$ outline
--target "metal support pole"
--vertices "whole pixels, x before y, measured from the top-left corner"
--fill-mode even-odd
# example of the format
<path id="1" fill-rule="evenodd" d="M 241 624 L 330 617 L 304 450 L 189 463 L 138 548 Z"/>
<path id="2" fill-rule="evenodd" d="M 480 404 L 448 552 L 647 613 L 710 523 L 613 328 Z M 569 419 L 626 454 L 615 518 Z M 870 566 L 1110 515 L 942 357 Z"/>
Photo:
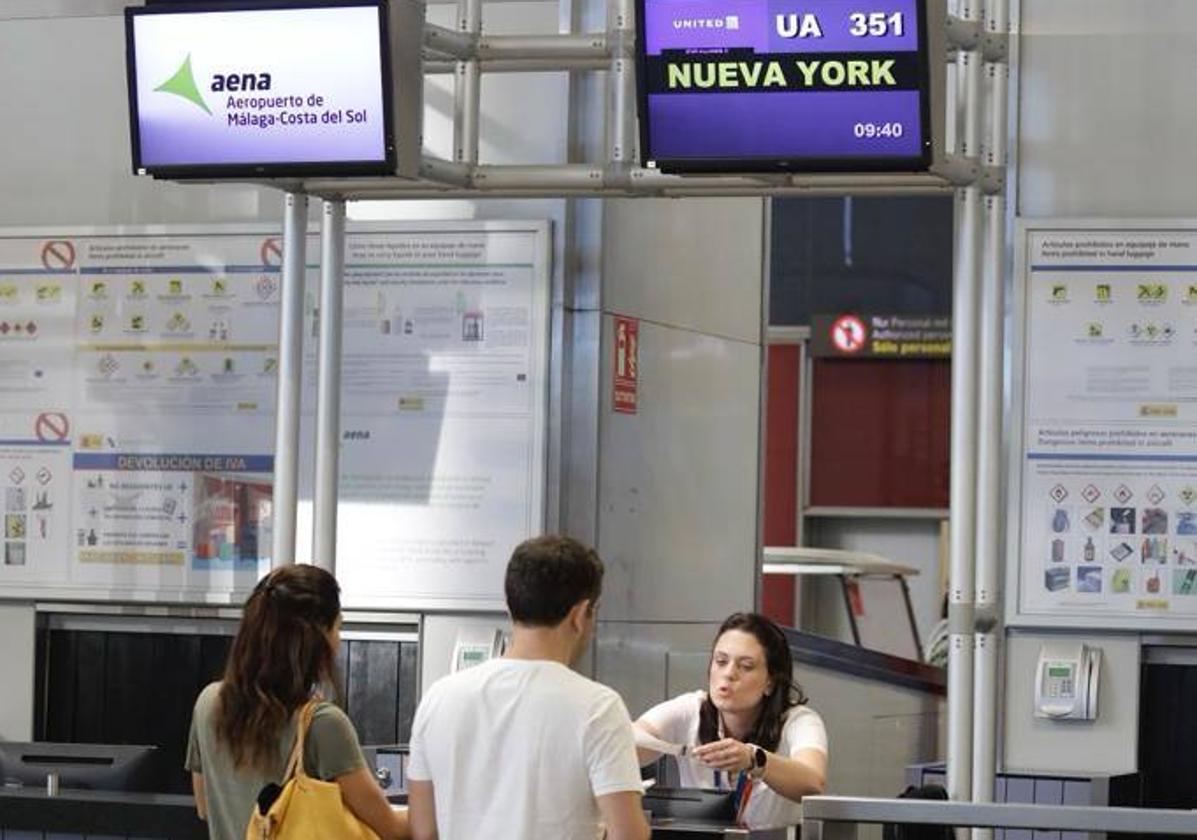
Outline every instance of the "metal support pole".
<path id="1" fill-rule="evenodd" d="M 545 59 L 505 59 L 479 58 L 481 69 L 488 73 L 590 72 L 609 69 L 610 61 L 606 58 Z M 459 61 L 426 59 L 423 64 L 424 75 L 442 74 L 456 74 Z"/>
<path id="2" fill-rule="evenodd" d="M 979 341 L 978 412 L 979 416 L 977 570 L 976 584 L 977 630 L 975 649 L 973 759 L 973 802 L 992 802 L 997 764 L 997 723 L 1001 627 L 999 610 L 1002 536 L 1001 490 L 1005 284 L 1006 201 L 1003 194 L 987 196 L 984 205 L 984 249 Z M 1004 170 L 1006 160 L 1008 67 L 1003 63 L 986 63 L 985 71 L 989 110 L 988 137 L 982 158 L 986 170 Z M 1008 28 L 1007 0 L 988 0 L 985 27 L 987 34 L 1004 35 Z M 977 828 L 972 830 L 972 840 L 993 840 L 993 829 Z"/>
<path id="3" fill-rule="evenodd" d="M 960 111 L 959 104 L 960 93 L 959 74 L 959 65 L 957 61 L 949 59 L 945 69 L 945 103 L 946 115 L 944 127 L 944 148 L 945 156 L 954 156 L 960 154 L 958 115 Z"/>
<path id="4" fill-rule="evenodd" d="M 339 471 L 341 356 L 342 342 L 342 283 L 344 268 L 345 204 L 342 200 L 325 201 L 321 234 L 321 267 L 317 383 L 315 483 L 313 515 L 313 563 L 335 574 L 336 564 L 336 524 Z"/>
<path id="5" fill-rule="evenodd" d="M 608 77 L 608 156 L 612 168 L 619 170 L 628 169 L 634 160 L 635 148 L 634 128 L 635 124 L 634 109 L 636 100 L 633 47 L 635 38 L 634 23 L 634 8 L 631 0 L 608 0 L 608 36 L 607 43 L 610 49 L 610 67 Z"/>
<path id="6" fill-rule="evenodd" d="M 947 787 L 950 799 L 968 801 L 972 795 L 972 777 L 974 630 L 976 495 L 977 381 L 977 316 L 980 279 L 981 187 L 976 184 L 958 190 L 953 300 L 952 405 L 950 524 L 949 634 Z M 962 77 L 963 137 L 961 153 L 966 157 L 979 155 L 981 100 L 980 55 L 964 51 L 958 53 Z M 973 7 L 969 15 L 979 20 L 979 10 Z"/>
<path id="7" fill-rule="evenodd" d="M 312 179 L 304 182 L 309 194 L 350 199 L 393 197 L 472 197 L 478 192 L 513 194 L 540 191 L 544 197 L 558 196 L 561 191 L 577 190 L 588 195 L 620 197 L 634 194 L 711 196 L 728 195 L 845 195 L 948 195 L 951 191 L 946 181 L 927 173 L 905 173 L 881 175 L 835 175 L 820 173 L 771 176 L 769 180 L 747 176 L 680 176 L 634 167 L 617 180 L 599 165 L 583 164 L 525 165 L 472 165 L 423 156 L 419 171 L 425 181 L 350 179 Z"/>
<path id="8" fill-rule="evenodd" d="M 948 724 L 947 774 L 950 799 L 968 801 L 971 797 L 971 764 L 973 681 L 973 624 L 975 503 L 976 379 L 976 303 L 978 280 L 976 269 L 977 233 L 980 227 L 980 187 L 972 186 L 958 191 L 959 213 L 953 311 L 950 513 Z"/>
<path id="9" fill-rule="evenodd" d="M 454 160 L 461 163 L 474 164 L 478 162 L 481 72 L 479 61 L 476 56 L 456 63 L 454 103 Z M 481 35 L 481 0 L 458 0 L 458 31 L 476 40 Z"/>
<path id="10" fill-rule="evenodd" d="M 469 188 L 472 184 L 473 171 L 474 167 L 425 155 L 421 159 L 419 171 L 422 178 L 433 181 L 462 188 Z"/>
<path id="11" fill-rule="evenodd" d="M 585 165 L 558 165 L 551 171 L 544 167 L 498 166 L 474 166 L 472 184 L 481 189 L 499 188 L 504 184 L 531 187 L 542 187 L 550 189 L 586 188 L 602 184 L 604 173 L 602 167 Z"/>
<path id="12" fill-rule="evenodd" d="M 849 587 L 849 582 L 846 575 L 838 575 L 844 605 L 855 645 L 861 647 L 861 638 L 858 624 L 853 607 Z"/>
<path id="13" fill-rule="evenodd" d="M 795 495 L 796 538 L 795 545 L 800 546 L 806 545 L 806 518 L 805 511 L 810 498 L 810 466 L 811 436 L 813 359 L 810 354 L 810 339 L 809 334 L 799 343 L 797 432 L 796 436 L 798 461 L 796 478 L 797 484 Z M 795 627 L 802 626 L 796 623 Z"/>
<path id="14" fill-rule="evenodd" d="M 900 586 L 915 649 L 916 658 L 922 662 L 925 658 L 925 653 L 921 639 L 908 583 L 904 575 L 893 575 Z"/>
<path id="15" fill-rule="evenodd" d="M 1005 202 L 1003 196 L 989 196 L 984 199 L 985 234 L 979 336 L 977 505 L 976 554 L 977 558 L 975 662 L 973 712 L 973 780 L 972 801 L 992 802 L 996 769 L 997 704 L 1000 627 L 997 623 L 999 596 L 1000 546 L 1002 542 L 1001 477 L 1003 358 Z M 991 840 L 992 829 L 973 829 L 973 840 Z"/>
<path id="16" fill-rule="evenodd" d="M 273 523 L 271 561 L 274 568 L 295 563 L 300 410 L 302 389 L 302 353 L 305 256 L 308 198 L 304 194 L 286 193 L 284 208 L 283 251 L 280 285 L 279 348 L 276 390 L 276 421 L 274 454 Z"/>
<path id="17" fill-rule="evenodd" d="M 477 43 L 477 56 L 486 66 L 490 61 L 503 59 L 523 61 L 552 60 L 561 63 L 587 59 L 600 59 L 604 61 L 610 58 L 606 33 L 583 33 L 579 34 L 534 35 L 507 35 L 482 37 Z"/>
<path id="18" fill-rule="evenodd" d="M 467 33 L 442 27 L 426 22 L 424 26 L 422 44 L 426 49 L 438 54 L 452 57 L 456 59 L 465 60 L 474 57 L 477 45 L 472 37 Z"/>
<path id="19" fill-rule="evenodd" d="M 996 749 L 997 694 L 999 651 L 999 637 L 995 632 L 976 633 L 974 640 L 974 666 L 973 755 L 972 802 L 988 803 L 993 801 L 997 762 Z M 990 828 L 973 828 L 971 840 L 992 840 L 994 831 Z"/>

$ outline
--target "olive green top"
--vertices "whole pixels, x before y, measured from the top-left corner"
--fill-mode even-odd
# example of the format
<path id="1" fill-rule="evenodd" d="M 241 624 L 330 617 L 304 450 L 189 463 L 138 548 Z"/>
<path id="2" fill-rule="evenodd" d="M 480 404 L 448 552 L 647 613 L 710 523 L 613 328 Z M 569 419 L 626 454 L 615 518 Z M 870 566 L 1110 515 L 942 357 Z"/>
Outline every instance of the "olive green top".
<path id="1" fill-rule="evenodd" d="M 215 739 L 214 712 L 219 700 L 220 682 L 204 687 L 194 706 L 185 769 L 203 775 L 208 814 L 210 840 L 244 840 L 247 826 L 259 792 L 268 782 L 280 783 L 295 744 L 295 721 L 288 722 L 281 733 L 274 764 L 268 772 L 247 768 L 235 769 L 229 751 Z M 331 703 L 320 703 L 315 709 L 304 747 L 304 767 L 310 776 L 327 781 L 366 766 L 353 725 L 343 711 Z"/>

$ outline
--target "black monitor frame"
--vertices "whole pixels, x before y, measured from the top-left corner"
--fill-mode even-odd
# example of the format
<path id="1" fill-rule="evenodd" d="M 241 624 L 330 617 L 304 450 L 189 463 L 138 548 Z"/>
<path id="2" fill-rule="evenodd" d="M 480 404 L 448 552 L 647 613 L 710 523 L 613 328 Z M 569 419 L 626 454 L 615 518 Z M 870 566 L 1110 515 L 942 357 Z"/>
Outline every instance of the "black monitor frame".
<path id="1" fill-rule="evenodd" d="M 736 817 L 735 793 L 731 791 L 724 791 L 696 788 L 677 788 L 653 786 L 645 791 L 642 802 L 643 809 L 652 813 L 654 819 L 666 818 L 707 820 L 732 823 Z"/>
<path id="2" fill-rule="evenodd" d="M 45 787 L 48 774 L 57 773 L 61 789 L 101 790 L 134 792 L 153 792 L 158 781 L 160 761 L 158 747 L 148 745 L 119 745 L 36 742 L 0 742 L 0 787 Z"/>
<path id="3" fill-rule="evenodd" d="M 199 180 L 373 176 L 395 174 L 397 163 L 394 117 L 388 0 L 225 0 L 180 0 L 180 2 L 160 2 L 142 7 L 125 8 L 126 65 L 129 109 L 132 170 L 135 175 L 147 174 L 157 179 L 174 180 Z M 376 7 L 379 16 L 380 62 L 385 160 L 341 161 L 254 162 L 211 164 L 143 165 L 141 158 L 140 123 L 138 108 L 134 23 L 135 18 L 144 15 L 164 14 L 168 15 L 196 13 L 338 8 L 336 7 Z"/>
<path id="4" fill-rule="evenodd" d="M 936 83 L 929 64 L 930 43 L 934 39 L 928 28 L 928 0 L 915 0 L 919 31 L 917 62 L 919 74 L 921 152 L 920 156 L 772 157 L 736 158 L 728 157 L 706 158 L 654 158 L 650 155 L 651 141 L 647 83 L 647 47 L 645 33 L 645 5 L 651 0 L 636 0 L 636 67 L 640 162 L 642 166 L 670 174 L 806 173 L 841 172 L 913 173 L 926 171 L 932 166 L 935 146 L 933 134 L 932 100 L 936 98 L 934 88 Z"/>

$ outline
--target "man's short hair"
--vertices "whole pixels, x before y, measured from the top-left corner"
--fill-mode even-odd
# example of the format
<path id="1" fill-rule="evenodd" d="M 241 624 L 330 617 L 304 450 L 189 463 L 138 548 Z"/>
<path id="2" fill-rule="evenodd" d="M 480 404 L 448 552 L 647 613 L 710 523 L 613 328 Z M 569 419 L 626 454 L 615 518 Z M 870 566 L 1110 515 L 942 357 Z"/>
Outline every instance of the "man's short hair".
<path id="1" fill-rule="evenodd" d="M 507 604 L 513 621 L 521 625 L 551 627 L 560 624 L 579 601 L 590 599 L 592 607 L 600 597 L 604 570 L 602 562 L 595 551 L 570 537 L 555 535 L 546 535 L 527 540 L 516 547 L 506 569 L 505 588 Z"/>

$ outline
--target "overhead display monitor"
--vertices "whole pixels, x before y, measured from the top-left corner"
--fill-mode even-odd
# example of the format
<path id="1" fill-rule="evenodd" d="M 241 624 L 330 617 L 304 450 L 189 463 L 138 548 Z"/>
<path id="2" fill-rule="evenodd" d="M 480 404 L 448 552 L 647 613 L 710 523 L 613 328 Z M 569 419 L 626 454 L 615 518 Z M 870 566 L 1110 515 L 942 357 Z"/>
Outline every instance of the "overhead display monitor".
<path id="1" fill-rule="evenodd" d="M 168 179 L 237 177 L 328 176 L 390 174 L 396 170 L 386 0 L 306 0 L 286 2 L 234 2 L 175 3 L 125 9 L 133 172 Z"/>
<path id="2" fill-rule="evenodd" d="M 639 109 L 642 164 L 668 172 L 920 171 L 929 168 L 932 155 L 926 0 L 808 0 L 638 0 Z"/>

